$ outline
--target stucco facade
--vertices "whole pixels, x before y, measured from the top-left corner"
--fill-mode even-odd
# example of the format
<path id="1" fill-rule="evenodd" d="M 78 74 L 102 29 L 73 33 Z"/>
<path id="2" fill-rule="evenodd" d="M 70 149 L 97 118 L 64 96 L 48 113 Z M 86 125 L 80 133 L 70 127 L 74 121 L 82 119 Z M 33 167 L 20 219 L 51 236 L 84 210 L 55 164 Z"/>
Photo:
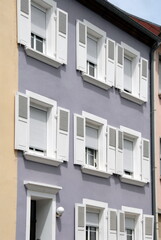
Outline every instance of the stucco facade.
<path id="1" fill-rule="evenodd" d="M 18 69 L 19 73 L 18 91 L 25 94 L 27 90 L 57 101 L 58 106 L 70 110 L 69 156 L 69 161 L 63 163 L 58 167 L 51 166 L 26 160 L 23 155 L 22 151 L 18 151 L 18 190 L 17 213 L 17 240 L 25 239 L 27 212 L 26 208 L 27 204 L 27 191 L 24 185 L 24 181 L 28 181 L 51 185 L 56 185 L 63 188 L 56 196 L 56 207 L 63 206 L 65 211 L 61 219 L 56 219 L 56 239 L 74 239 L 75 226 L 74 219 L 74 209 L 76 203 L 82 203 L 82 199 L 85 198 L 107 203 L 110 208 L 121 210 L 122 206 L 141 209 L 144 214 L 152 215 L 152 196 L 151 181 L 143 186 L 137 186 L 134 184 L 128 184 L 120 181 L 120 176 L 114 174 L 107 179 L 82 173 L 80 166 L 74 165 L 74 114 L 82 114 L 82 111 L 88 112 L 102 118 L 106 119 L 108 124 L 118 128 L 122 125 L 136 131 L 141 132 L 143 138 L 150 139 L 150 77 L 148 81 L 148 101 L 140 105 L 127 99 L 122 98 L 118 89 L 114 87 L 105 90 L 84 81 L 83 80 L 80 72 L 76 70 L 76 19 L 82 20 L 85 19 L 106 32 L 107 36 L 115 41 L 119 44 L 123 42 L 139 52 L 141 57 L 146 59 L 150 62 L 150 47 L 130 35 L 104 19 L 99 15 L 84 6 L 76 1 L 70 0 L 67 1 L 59 0 L 57 6 L 68 13 L 69 24 L 68 27 L 68 60 L 67 65 L 64 65 L 57 69 L 33 58 L 26 55 L 23 46 L 19 46 L 19 64 Z M 148 75 L 150 76 L 150 68 L 148 64 Z"/>
<path id="2" fill-rule="evenodd" d="M 16 28 L 17 24 L 16 15 L 16 1 L 8 1 L 7 5 L 5 1 L 1 0 L 0 5 L 1 10 L 0 23 L 0 53 L 0 82 L 1 88 L 0 105 L 1 111 L 0 132 L 1 132 L 0 145 L 1 145 L 0 152 L 1 165 L 0 170 L 0 189 L 1 187 L 0 208 L 1 215 L 0 218 L 0 238 L 8 240 L 16 238 L 16 212 L 17 190 L 17 159 L 16 154 L 14 150 L 14 96 L 17 90 L 18 82 L 18 55 L 16 33 L 17 29 Z"/>

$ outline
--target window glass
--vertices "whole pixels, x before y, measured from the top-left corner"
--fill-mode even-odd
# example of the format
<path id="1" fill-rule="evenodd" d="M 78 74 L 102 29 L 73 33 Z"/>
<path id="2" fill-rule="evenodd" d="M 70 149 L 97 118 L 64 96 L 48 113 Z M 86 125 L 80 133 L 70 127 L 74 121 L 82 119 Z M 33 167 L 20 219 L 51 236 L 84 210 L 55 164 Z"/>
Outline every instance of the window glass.
<path id="1" fill-rule="evenodd" d="M 123 151 L 124 157 L 124 169 L 127 174 L 128 172 L 131 173 L 133 172 L 133 141 L 126 139 L 124 139 L 124 153 Z"/>
<path id="2" fill-rule="evenodd" d="M 131 93 L 132 91 L 132 59 L 129 58 L 125 56 L 124 59 L 124 90 L 125 90 Z"/>

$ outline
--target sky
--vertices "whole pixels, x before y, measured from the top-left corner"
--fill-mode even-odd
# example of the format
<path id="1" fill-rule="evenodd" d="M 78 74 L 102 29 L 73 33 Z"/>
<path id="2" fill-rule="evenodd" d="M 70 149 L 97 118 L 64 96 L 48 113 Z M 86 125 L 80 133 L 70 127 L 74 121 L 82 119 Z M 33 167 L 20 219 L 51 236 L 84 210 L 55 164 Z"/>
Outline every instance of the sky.
<path id="1" fill-rule="evenodd" d="M 160 25 L 161 25 L 161 0 L 108 0 L 109 2 L 131 14 L 147 20 L 157 24 Z"/>

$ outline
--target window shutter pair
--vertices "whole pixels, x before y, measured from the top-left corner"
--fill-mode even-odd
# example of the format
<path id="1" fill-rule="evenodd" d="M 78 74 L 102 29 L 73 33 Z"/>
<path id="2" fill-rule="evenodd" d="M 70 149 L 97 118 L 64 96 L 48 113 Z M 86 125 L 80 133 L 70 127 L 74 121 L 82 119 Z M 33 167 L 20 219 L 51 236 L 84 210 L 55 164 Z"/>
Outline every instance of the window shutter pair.
<path id="1" fill-rule="evenodd" d="M 81 204 L 76 204 L 75 207 L 75 240 L 85 240 L 86 228 L 86 209 L 85 205 Z"/>
<path id="2" fill-rule="evenodd" d="M 48 56 L 55 57 L 54 53 L 55 51 L 56 59 L 65 64 L 67 64 L 67 55 L 68 23 L 68 15 L 66 12 L 59 9 L 57 8 L 56 10 L 56 2 L 48 0 L 44 0 L 44 4 L 45 3 L 49 6 L 51 6 L 51 9 L 47 9 L 46 16 L 46 20 L 47 24 L 46 29 L 46 51 Z M 18 2 L 18 43 L 19 43 L 26 46 L 30 48 L 31 46 L 31 0 L 17 0 Z M 54 19 L 55 15 L 55 10 L 56 12 L 56 23 Z"/>
<path id="3" fill-rule="evenodd" d="M 29 114 L 30 114 L 29 106 L 30 106 L 29 98 L 26 94 L 17 93 L 16 96 L 15 105 L 16 103 L 15 110 L 15 149 L 19 150 L 28 151 L 29 145 L 29 124 L 30 118 Z M 69 157 L 69 120 L 69 111 L 65 109 L 59 108 L 58 109 L 57 130 L 57 159 L 59 160 L 68 161 Z"/>
<path id="4" fill-rule="evenodd" d="M 142 139 L 142 180 L 146 182 L 150 182 L 150 145 L 149 140 L 145 139 Z"/>
<path id="5" fill-rule="evenodd" d="M 108 165 L 108 172 L 113 173 L 120 174 L 120 176 L 123 172 L 123 132 L 120 130 L 110 126 L 108 126 L 107 149 L 108 155 L 107 159 Z"/>
<path id="6" fill-rule="evenodd" d="M 108 231 L 109 239 L 116 240 L 123 240 L 127 239 L 124 237 L 126 237 L 125 232 L 125 216 L 124 212 L 119 210 L 120 211 L 118 211 L 114 209 L 109 209 L 108 214 Z"/>

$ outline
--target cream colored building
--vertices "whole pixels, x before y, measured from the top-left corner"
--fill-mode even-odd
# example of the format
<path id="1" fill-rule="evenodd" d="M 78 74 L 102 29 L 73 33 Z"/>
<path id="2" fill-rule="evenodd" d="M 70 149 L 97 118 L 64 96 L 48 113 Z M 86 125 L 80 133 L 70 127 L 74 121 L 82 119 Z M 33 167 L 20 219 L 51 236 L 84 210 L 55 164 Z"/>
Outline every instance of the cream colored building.
<path id="1" fill-rule="evenodd" d="M 17 159 L 16 155 L 14 151 L 14 97 L 17 90 L 18 80 L 18 55 L 16 35 L 17 20 L 16 17 L 16 0 L 1 0 L 0 3 L 1 14 L 0 15 L 0 88 L 1 92 L 0 97 L 0 193 L 0 239 L 8 240 L 12 240 L 16 239 L 16 210 L 17 188 Z"/>

